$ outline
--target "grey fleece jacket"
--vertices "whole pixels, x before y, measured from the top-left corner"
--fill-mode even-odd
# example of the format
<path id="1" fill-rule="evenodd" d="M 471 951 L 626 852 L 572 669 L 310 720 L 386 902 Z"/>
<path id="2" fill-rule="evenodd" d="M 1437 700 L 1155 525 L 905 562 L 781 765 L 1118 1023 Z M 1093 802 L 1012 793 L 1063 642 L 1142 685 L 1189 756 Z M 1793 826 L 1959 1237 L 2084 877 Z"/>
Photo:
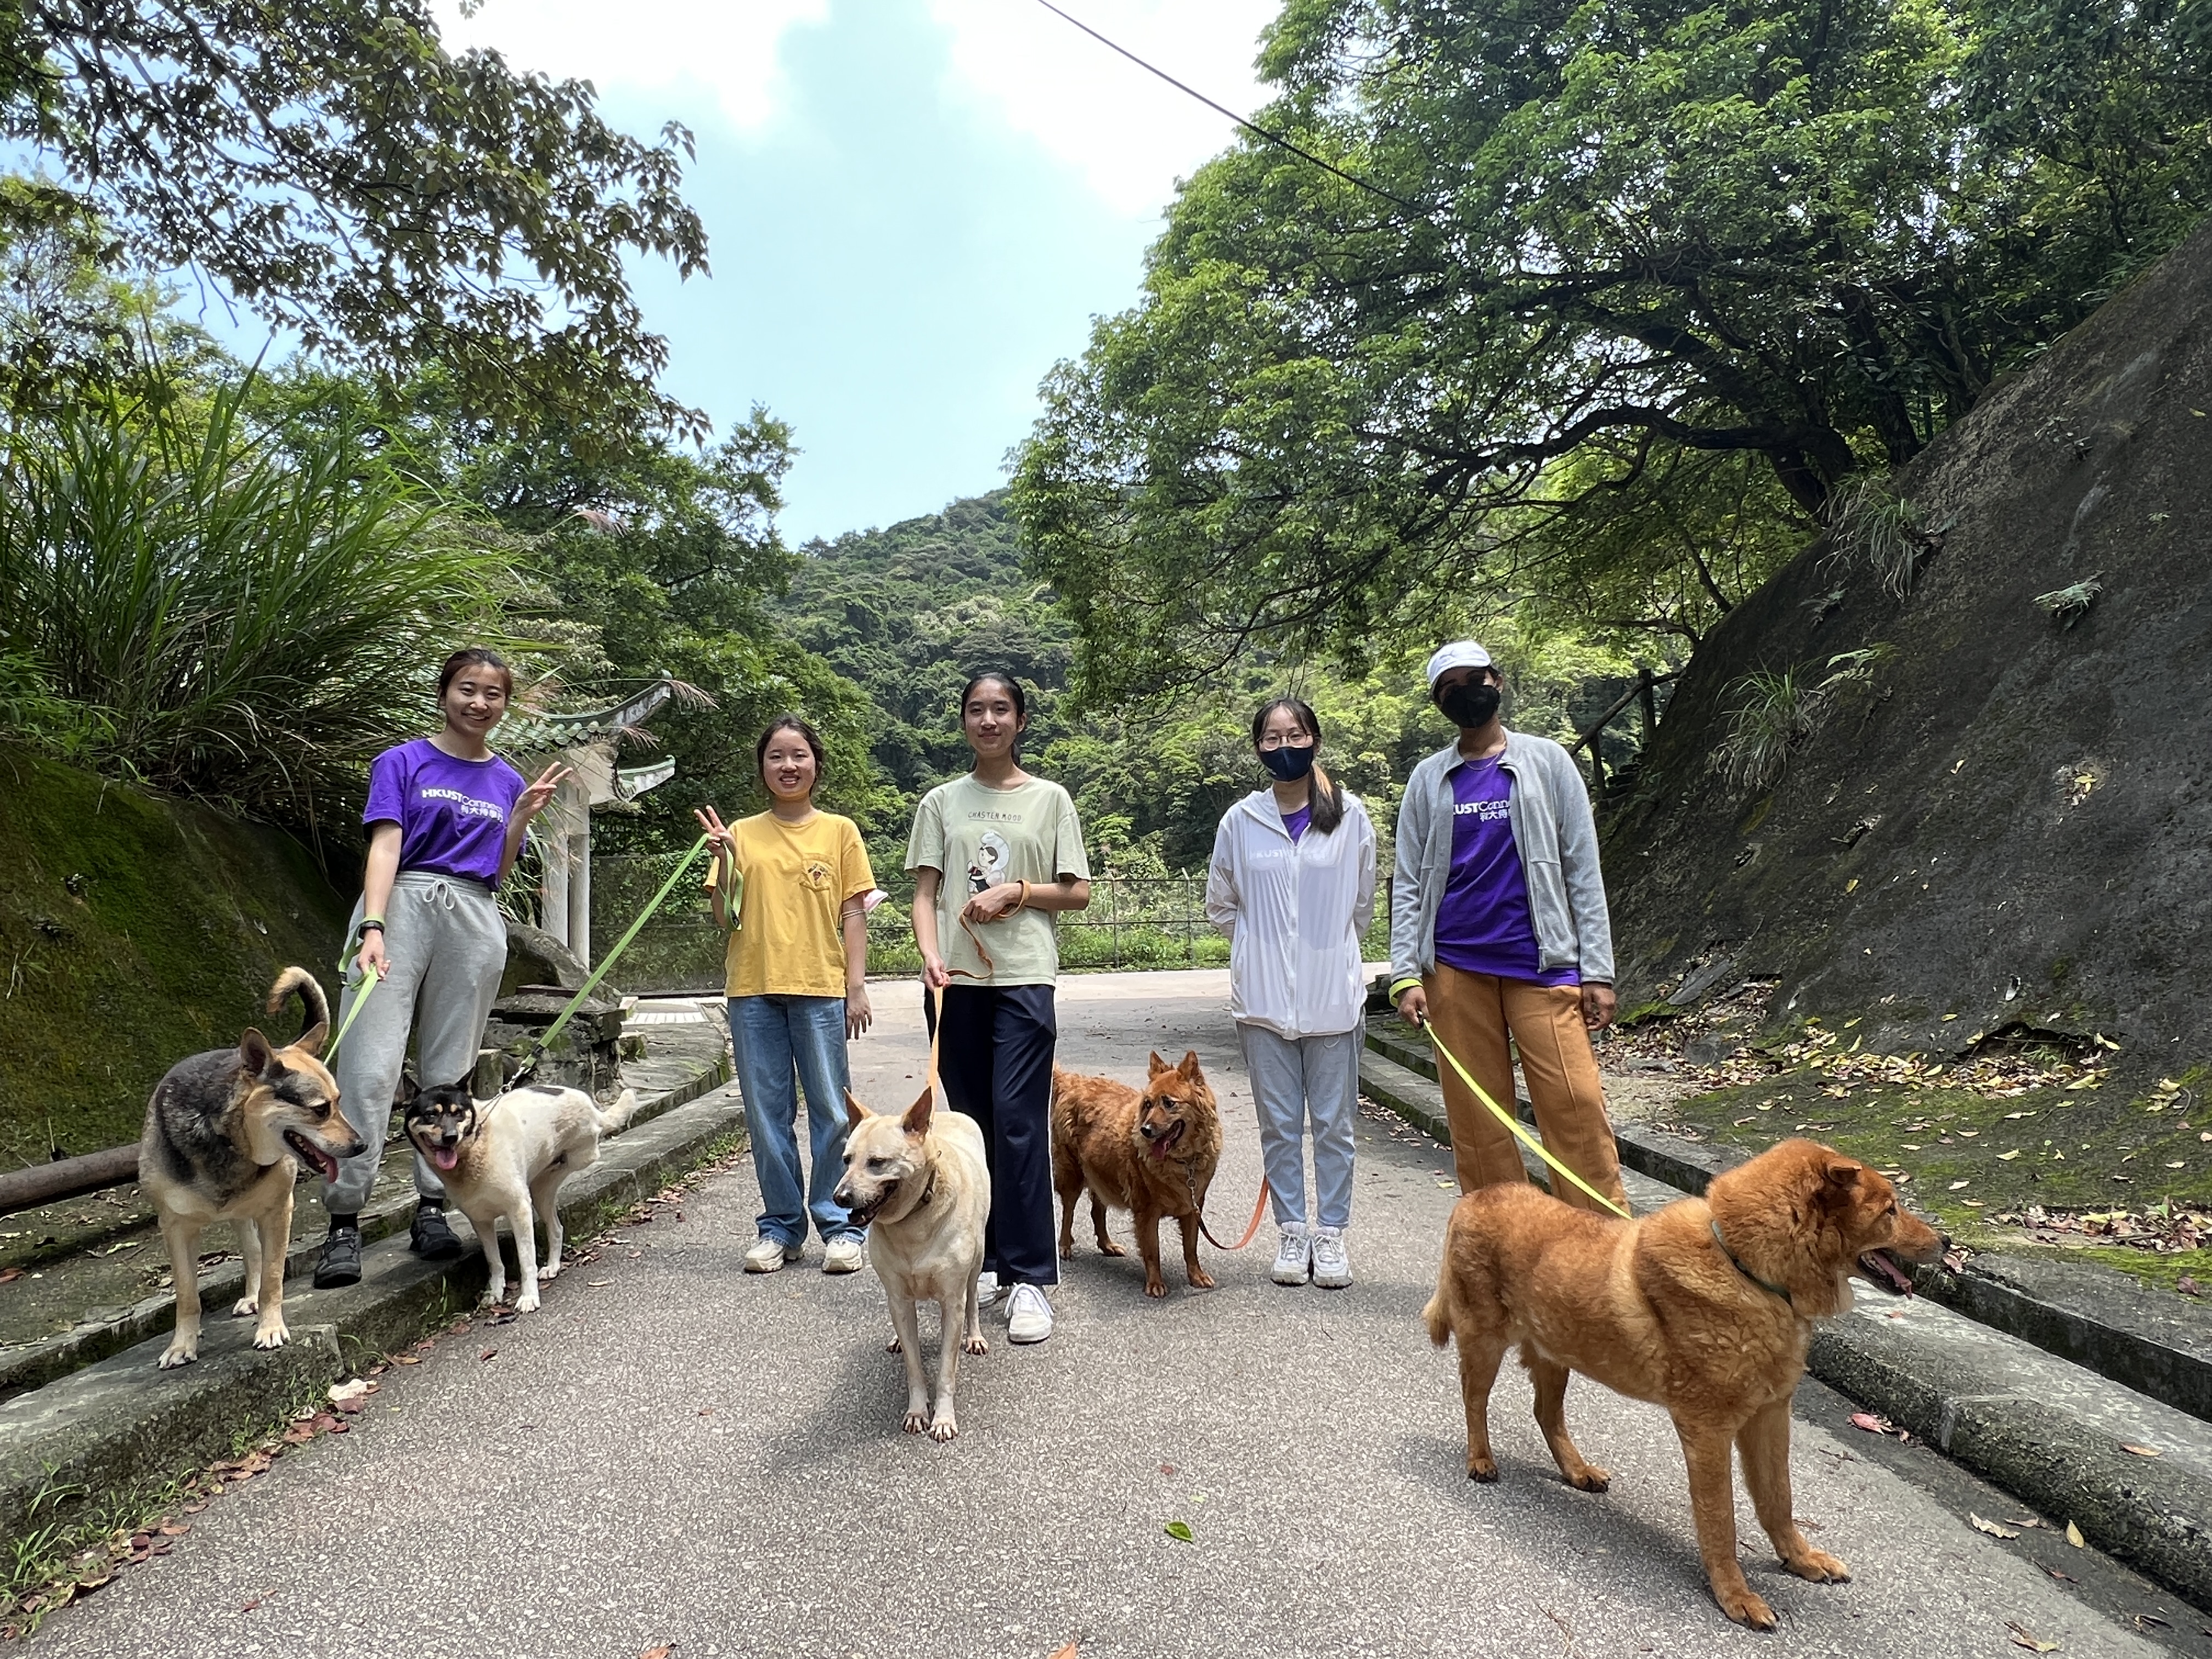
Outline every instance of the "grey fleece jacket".
<path id="1" fill-rule="evenodd" d="M 1580 771 L 1565 748 L 1550 739 L 1508 731 L 1501 766 L 1513 778 L 1508 819 L 1525 874 L 1530 910 L 1543 970 L 1573 965 L 1584 983 L 1611 983 L 1614 976 L 1613 954 L 1594 817 Z M 1391 972 L 1394 983 L 1430 974 L 1436 965 L 1435 928 L 1438 908 L 1449 875 L 1453 836 L 1451 771 L 1462 762 L 1455 744 L 1422 760 L 1408 780 L 1396 822 L 1395 866 L 1391 890 Z"/>

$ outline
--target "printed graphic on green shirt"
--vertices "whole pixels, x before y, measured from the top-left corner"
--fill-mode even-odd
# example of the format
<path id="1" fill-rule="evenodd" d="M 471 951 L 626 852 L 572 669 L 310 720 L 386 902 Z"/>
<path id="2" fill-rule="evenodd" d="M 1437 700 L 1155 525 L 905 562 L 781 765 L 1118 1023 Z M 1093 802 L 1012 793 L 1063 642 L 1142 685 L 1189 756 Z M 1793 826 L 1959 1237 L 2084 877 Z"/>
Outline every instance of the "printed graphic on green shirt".
<path id="1" fill-rule="evenodd" d="M 929 792 L 918 808 L 906 860 L 908 870 L 934 869 L 940 872 L 938 917 L 939 948 L 949 967 L 985 982 L 1001 985 L 1052 983 L 1059 963 L 1054 917 L 1045 910 L 1024 909 L 998 921 L 976 926 L 988 961 L 959 919 L 967 900 L 993 887 L 1016 882 L 1048 884 L 1066 877 L 1088 879 L 1090 872 L 1074 806 L 1063 788 L 1045 780 L 1031 779 L 1012 789 L 995 789 L 963 776 Z"/>

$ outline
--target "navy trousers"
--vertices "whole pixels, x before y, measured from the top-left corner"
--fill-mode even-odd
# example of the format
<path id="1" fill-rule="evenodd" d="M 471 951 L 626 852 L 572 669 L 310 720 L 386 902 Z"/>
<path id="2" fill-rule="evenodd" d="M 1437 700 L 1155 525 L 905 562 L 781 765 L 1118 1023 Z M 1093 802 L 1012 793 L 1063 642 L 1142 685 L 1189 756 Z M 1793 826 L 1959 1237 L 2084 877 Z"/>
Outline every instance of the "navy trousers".
<path id="1" fill-rule="evenodd" d="M 983 1265 L 1006 1284 L 1057 1285 L 1058 1273 L 1050 1140 L 1051 1074 L 1057 1038 L 1054 991 L 1050 985 L 971 986 L 956 982 L 945 990 L 939 1071 L 947 1103 L 976 1121 L 982 1132 L 993 1188 Z"/>

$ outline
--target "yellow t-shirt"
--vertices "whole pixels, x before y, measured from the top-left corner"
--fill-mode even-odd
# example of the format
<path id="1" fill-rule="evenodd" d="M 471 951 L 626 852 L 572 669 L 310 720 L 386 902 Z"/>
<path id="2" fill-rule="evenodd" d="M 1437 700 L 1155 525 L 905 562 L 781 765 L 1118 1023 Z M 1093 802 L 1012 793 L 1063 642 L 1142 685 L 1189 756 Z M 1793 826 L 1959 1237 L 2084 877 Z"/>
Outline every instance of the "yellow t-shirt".
<path id="1" fill-rule="evenodd" d="M 849 817 L 819 812 L 803 824 L 793 825 L 765 811 L 734 823 L 738 866 L 744 878 L 738 927 L 729 937 L 726 957 L 726 994 L 731 997 L 769 994 L 843 997 L 847 989 L 846 962 L 838 919 L 847 900 L 873 890 L 874 878 L 857 828 Z"/>

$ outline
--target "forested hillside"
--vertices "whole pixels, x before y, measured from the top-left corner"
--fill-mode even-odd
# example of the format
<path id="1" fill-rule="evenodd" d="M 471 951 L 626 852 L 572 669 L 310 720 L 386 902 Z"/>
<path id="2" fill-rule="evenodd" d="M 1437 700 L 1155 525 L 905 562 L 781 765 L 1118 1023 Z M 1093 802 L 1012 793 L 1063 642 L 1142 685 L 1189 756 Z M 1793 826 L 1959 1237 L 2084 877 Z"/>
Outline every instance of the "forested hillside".
<path id="1" fill-rule="evenodd" d="M 1099 867 L 1138 875 L 1203 866 L 1219 816 L 1233 800 L 1263 781 L 1248 742 L 1250 715 L 1269 696 L 1289 690 L 1312 702 L 1323 725 L 1325 763 L 1366 800 L 1387 833 L 1404 778 L 1420 757 L 1445 740 L 1450 729 L 1430 707 L 1419 678 L 1420 660 L 1435 641 L 1409 635 L 1388 665 L 1354 680 L 1329 667 L 1256 656 L 1216 673 L 1203 689 L 1134 699 L 1114 710 L 1079 710 L 1070 693 L 1075 628 L 1055 593 L 1023 569 L 1017 528 L 1003 493 L 956 501 L 939 514 L 805 546 L 781 609 L 794 643 L 856 684 L 869 702 L 867 741 L 888 790 L 843 792 L 891 869 L 919 795 L 966 765 L 954 708 L 965 678 L 985 667 L 1011 668 L 1032 689 L 1031 765 L 1072 791 Z M 1489 637 L 1514 676 L 1512 720 L 1525 729 L 1563 736 L 1607 702 L 1638 665 L 1626 654 L 1592 647 L 1562 631 L 1528 635 L 1501 618 Z"/>

